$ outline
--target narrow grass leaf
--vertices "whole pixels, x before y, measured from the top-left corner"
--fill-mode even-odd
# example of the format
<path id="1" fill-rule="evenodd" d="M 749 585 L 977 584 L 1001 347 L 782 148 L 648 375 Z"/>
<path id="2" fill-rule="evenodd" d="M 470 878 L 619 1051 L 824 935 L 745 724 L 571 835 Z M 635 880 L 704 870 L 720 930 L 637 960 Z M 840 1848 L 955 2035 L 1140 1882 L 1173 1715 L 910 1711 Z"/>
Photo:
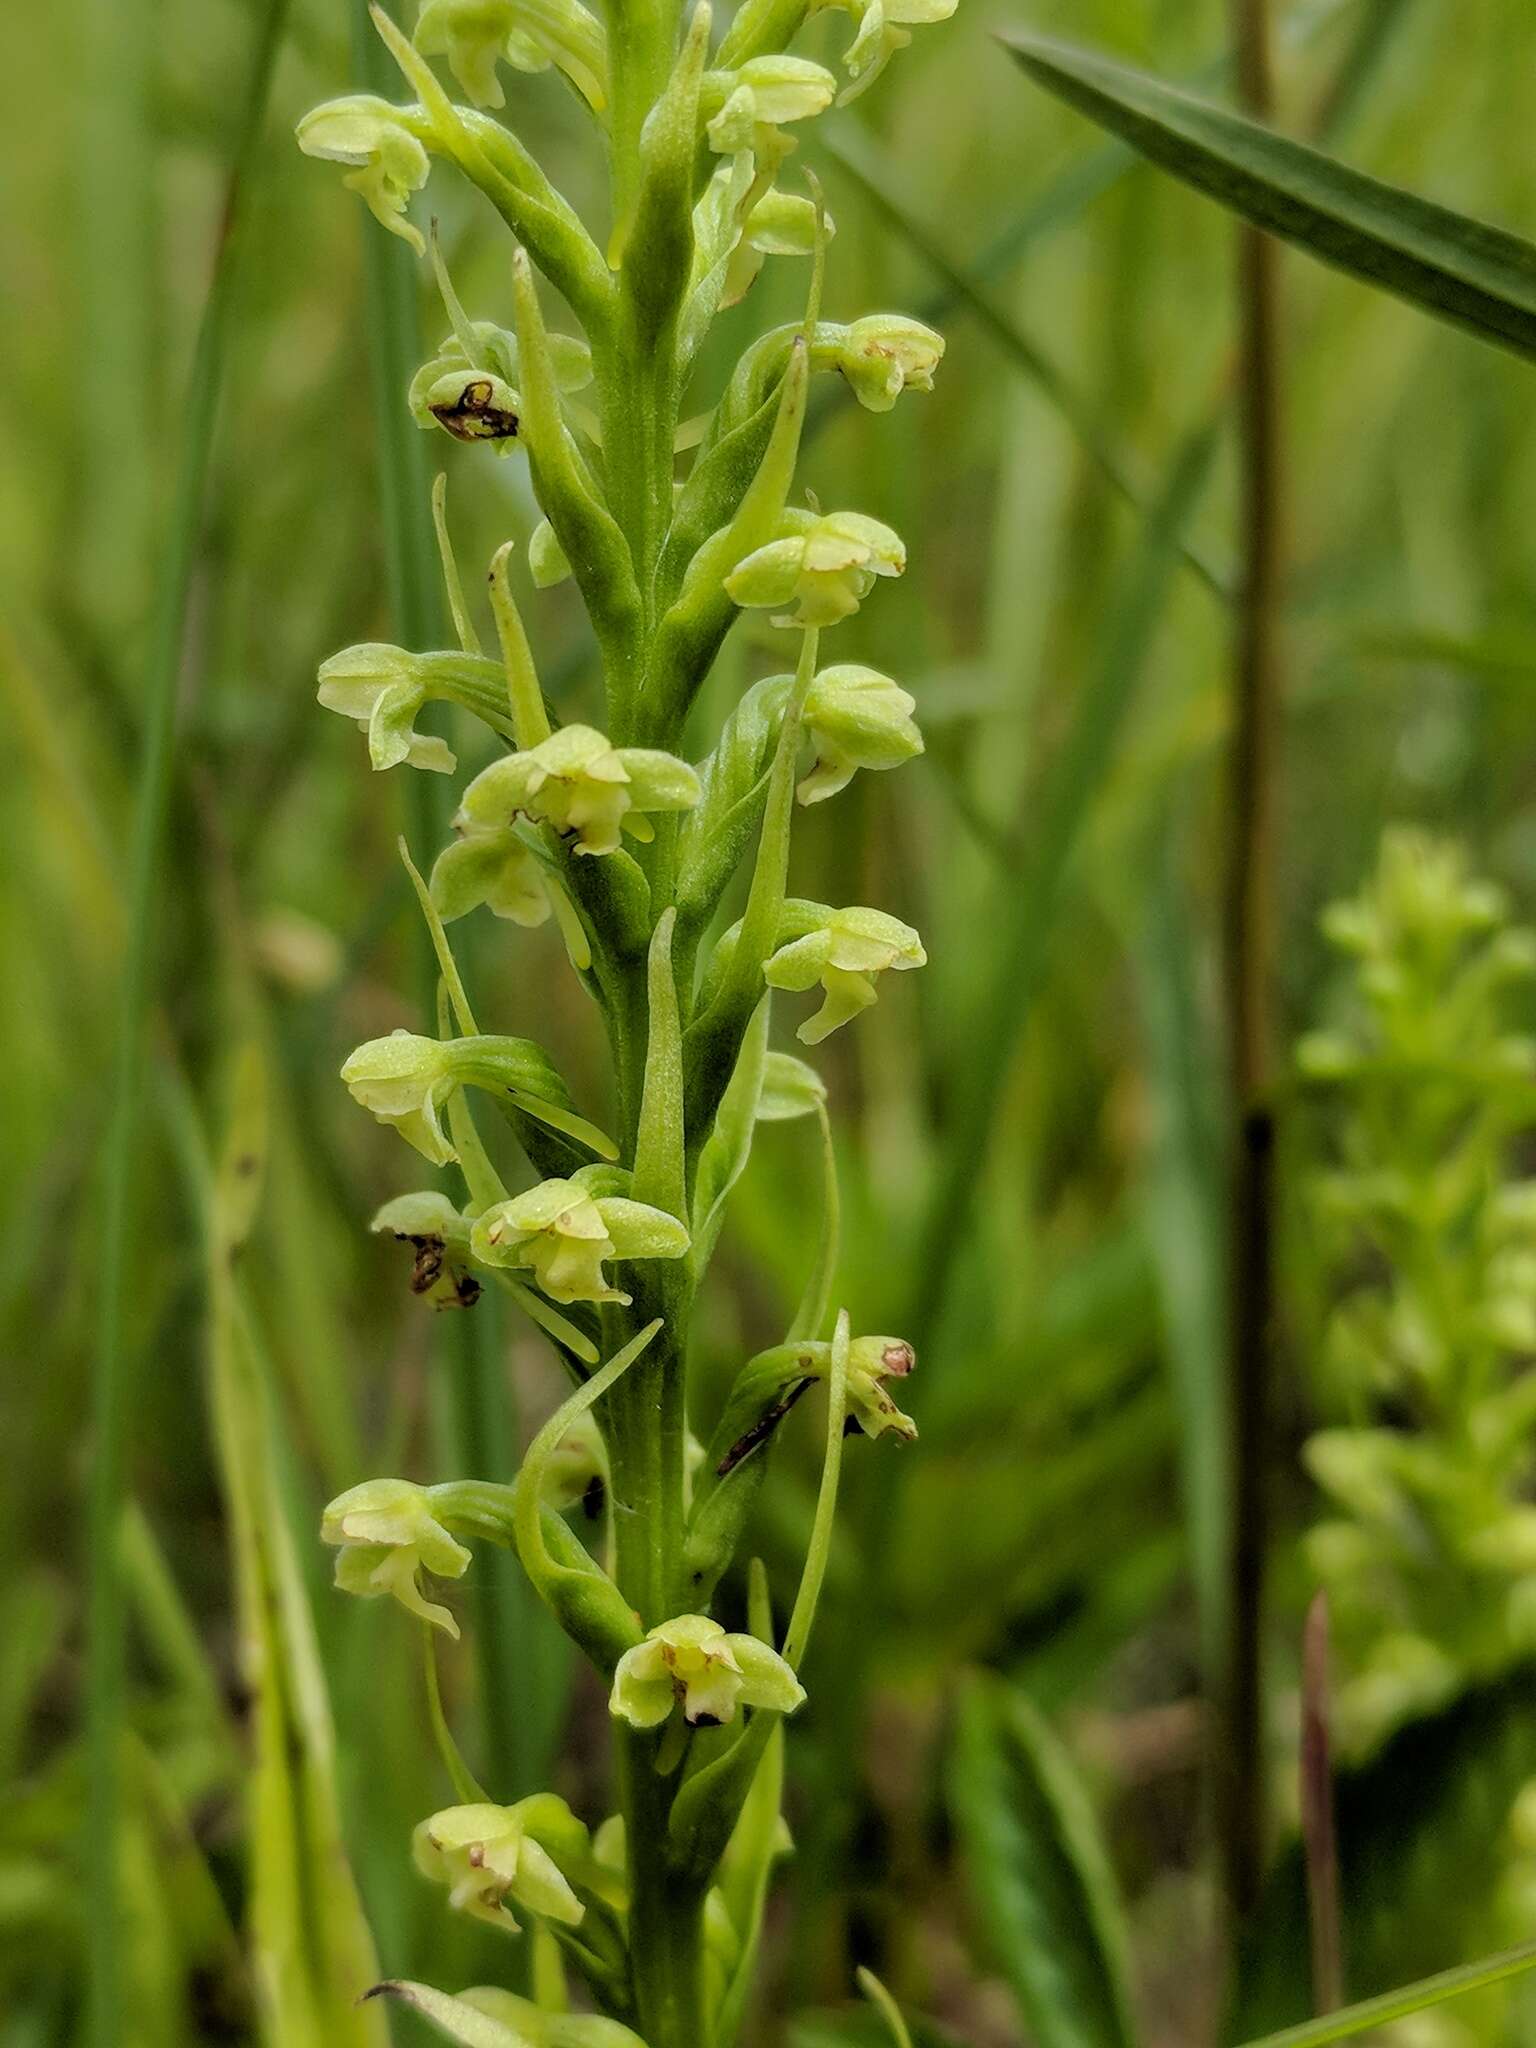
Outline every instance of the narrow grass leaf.
<path id="1" fill-rule="evenodd" d="M 269 0 L 257 32 L 228 179 L 222 229 L 180 416 L 182 437 L 171 515 L 160 564 L 145 676 L 140 757 L 129 848 L 127 938 L 119 997 L 111 1113 L 104 1152 L 97 1331 L 92 1383 L 92 1458 L 88 1527 L 89 1552 L 87 1722 L 90 1787 L 86 1868 L 91 1874 L 88 1910 L 90 1973 L 88 2039 L 98 2048 L 113 2048 L 123 2027 L 117 1839 L 121 1808 L 120 1763 L 125 1676 L 119 1536 L 133 1395 L 124 1324 L 131 1260 L 132 1199 L 141 1133 L 159 882 L 174 753 L 176 693 L 226 355 L 248 180 L 260 144 L 270 88 L 287 13 L 287 0 Z"/>
<path id="2" fill-rule="evenodd" d="M 1002 39 L 1033 79 L 1165 169 L 1249 221 L 1360 280 L 1390 292 L 1436 317 L 1529 359 L 1536 358 L 1536 247 L 1521 237 L 1363 174 L 1316 149 L 1088 50 L 1014 30 Z"/>
<path id="3" fill-rule="evenodd" d="M 963 1697 L 948 1773 L 949 1800 L 988 1957 L 1009 1981 L 1028 2032 L 1039 2048 L 1131 2048 L 1134 2038 L 1125 1974 L 1125 1936 L 1113 1880 L 1087 1796 L 1049 1726 L 1021 1694 L 995 1678 L 976 1678 Z"/>
<path id="4" fill-rule="evenodd" d="M 1439 1974 L 1390 1993 L 1383 1994 L 1317 2020 L 1244 2044 L 1244 2048 L 1316 2048 L 1385 2026 L 1432 2007 L 1509 1980 L 1536 1969 L 1536 1941 Z"/>
<path id="5" fill-rule="evenodd" d="M 1225 1290 L 1219 1142 L 1216 1133 L 1219 1059 L 1208 1017 L 1203 1017 L 1195 985 L 1195 934 L 1168 846 L 1152 854 L 1136 959 L 1153 1113 L 1142 1201 L 1143 1226 L 1156 1277 L 1169 1371 L 1178 1408 L 1184 1509 L 1205 1669 L 1214 1677 L 1224 1666 L 1228 1602 L 1226 1554 L 1230 1485 L 1227 1382 L 1224 1367 Z"/>

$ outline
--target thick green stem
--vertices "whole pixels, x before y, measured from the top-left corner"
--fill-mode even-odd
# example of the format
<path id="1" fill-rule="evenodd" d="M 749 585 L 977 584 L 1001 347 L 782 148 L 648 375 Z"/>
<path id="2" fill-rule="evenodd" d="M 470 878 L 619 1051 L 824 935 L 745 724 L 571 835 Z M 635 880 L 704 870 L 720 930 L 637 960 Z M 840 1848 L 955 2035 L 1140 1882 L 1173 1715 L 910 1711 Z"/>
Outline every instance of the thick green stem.
<path id="1" fill-rule="evenodd" d="M 617 1764 L 625 1819 L 631 1895 L 630 1918 L 631 1971 L 640 2033 L 653 2048 L 705 2048 L 711 2037 L 705 2013 L 703 1981 L 703 1885 L 680 1874 L 671 1864 L 667 1852 L 671 1779 L 660 1776 L 655 1767 L 657 1736 L 624 1728 L 619 1735 Z"/>

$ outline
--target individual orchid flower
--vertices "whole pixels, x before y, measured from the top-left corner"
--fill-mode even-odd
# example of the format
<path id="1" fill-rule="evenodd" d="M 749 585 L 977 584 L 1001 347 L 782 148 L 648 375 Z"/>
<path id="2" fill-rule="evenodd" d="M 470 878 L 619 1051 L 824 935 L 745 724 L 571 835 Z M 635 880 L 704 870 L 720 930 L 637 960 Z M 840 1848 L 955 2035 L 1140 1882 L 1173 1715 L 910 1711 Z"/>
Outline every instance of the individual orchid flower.
<path id="1" fill-rule="evenodd" d="M 475 1256 L 487 1265 L 532 1269 L 537 1285 L 555 1302 L 630 1302 L 632 1296 L 610 1285 L 603 1270 L 605 1260 L 677 1258 L 688 1252 L 689 1236 L 683 1225 L 667 1212 L 623 1197 L 594 1194 L 579 1180 L 547 1179 L 524 1193 L 490 1207 L 477 1219 L 471 1236 Z"/>
<path id="2" fill-rule="evenodd" d="M 536 854 L 510 825 L 479 827 L 468 826 L 439 855 L 433 867 L 429 884 L 432 900 L 445 923 L 453 922 L 483 903 L 497 916 L 529 929 L 543 925 L 551 916 L 553 907 L 545 873 Z"/>
<path id="3" fill-rule="evenodd" d="M 670 754 L 649 748 L 616 748 L 595 728 L 577 724 L 561 728 L 536 746 L 494 762 L 468 785 L 457 823 L 462 830 L 506 823 L 519 814 L 549 825 L 575 842 L 576 853 L 599 856 L 619 850 L 623 831 L 645 843 L 655 836 L 646 813 L 688 809 L 698 802 L 701 792 L 696 771 Z"/>
<path id="4" fill-rule="evenodd" d="M 359 1046 L 343 1065 L 341 1076 L 356 1100 L 380 1120 L 398 1127 L 402 1136 L 435 1165 L 450 1163 L 457 1155 L 441 1119 L 456 1087 L 472 1086 L 489 1091 L 552 1128 L 562 1130 L 605 1158 L 616 1156 L 611 1139 L 575 1114 L 560 1078 L 541 1049 L 524 1039 L 491 1035 L 440 1040 L 401 1030 Z"/>
<path id="5" fill-rule="evenodd" d="M 409 242 L 419 255 L 425 252 L 425 239 L 405 215 L 410 196 L 426 184 L 430 171 L 430 157 L 416 130 L 424 118 L 418 108 L 399 108 L 373 95 L 353 95 L 326 102 L 307 113 L 297 124 L 296 135 L 301 150 L 309 156 L 356 166 L 342 182 L 361 195 L 375 217 L 387 230 Z"/>
<path id="6" fill-rule="evenodd" d="M 584 1860 L 588 1853 L 587 1831 L 555 1794 L 536 1794 L 509 1807 L 485 1803 L 464 1804 L 440 1811 L 419 1824 L 413 1834 L 413 1858 L 422 1875 L 448 1886 L 450 1906 L 508 1932 L 518 1932 L 519 1925 L 508 1902 L 563 1925 L 578 1925 L 585 1910 L 559 1864 Z"/>
<path id="7" fill-rule="evenodd" d="M 435 1165 L 446 1165 L 458 1156 L 442 1123 L 442 1113 L 455 1084 L 447 1043 L 399 1029 L 386 1038 L 372 1040 L 354 1050 L 341 1068 L 341 1077 L 356 1101 L 381 1121 L 395 1126 L 412 1146 Z"/>
<path id="8" fill-rule="evenodd" d="M 596 112 L 606 106 L 606 44 L 602 24 L 577 0 L 423 0 L 414 35 L 415 46 L 426 56 L 446 56 L 450 69 L 476 108 L 495 109 L 505 104 L 497 69 L 502 61 L 525 73 L 540 73 L 556 63 Z"/>
<path id="9" fill-rule="evenodd" d="M 413 416 L 423 428 L 439 427 L 460 441 L 493 443 L 500 454 L 510 454 L 519 432 L 523 407 L 517 337 L 490 321 L 476 321 L 445 336 L 434 355 L 418 369 L 409 387 L 408 402 Z M 557 333 L 547 337 L 558 389 L 568 394 L 583 389 L 592 379 L 591 354 L 585 341 Z"/>
<path id="10" fill-rule="evenodd" d="M 639 1729 L 658 1727 L 679 1703 L 688 1723 L 714 1725 L 732 1722 L 739 1706 L 789 1713 L 795 1711 L 807 1696 L 790 1666 L 777 1652 L 751 1634 L 727 1633 L 716 1621 L 702 1615 L 683 1615 L 651 1629 L 643 1642 L 626 1651 L 616 1667 L 609 1711 Z"/>
<path id="11" fill-rule="evenodd" d="M 815 763 L 796 791 L 804 806 L 822 801 L 845 788 L 859 768 L 885 771 L 923 753 L 923 738 L 911 716 L 916 700 L 884 674 L 858 664 L 837 664 L 820 671 L 811 683 L 802 720 L 815 749 Z"/>
<path id="12" fill-rule="evenodd" d="M 854 1339 L 850 1345 L 847 1379 L 849 1422 L 872 1439 L 889 1434 L 907 1443 L 917 1440 L 917 1425 L 895 1404 L 886 1388 L 888 1380 L 908 1377 L 917 1363 L 912 1346 L 900 1338 L 872 1335 Z"/>
<path id="13" fill-rule="evenodd" d="M 873 977 L 886 970 L 904 971 L 924 966 L 927 957 L 916 930 L 897 919 L 867 907 L 854 906 L 833 911 L 818 928 L 780 948 L 766 963 L 763 976 L 771 987 L 800 992 L 820 983 L 826 994 L 821 1010 L 799 1027 L 797 1036 L 806 1044 L 818 1043 L 877 1000 Z"/>
<path id="14" fill-rule="evenodd" d="M 413 1293 L 423 1296 L 439 1310 L 472 1307 L 482 1290 L 471 1270 L 470 1237 L 472 1218 L 462 1213 L 447 1195 L 435 1189 L 401 1195 L 379 1209 L 370 1226 L 375 1233 L 387 1232 L 413 1248 L 415 1255 L 410 1284 Z"/>
<path id="15" fill-rule="evenodd" d="M 835 368 L 844 376 L 861 405 L 878 414 L 890 410 L 903 390 L 932 391 L 934 373 L 944 354 L 944 338 L 923 323 L 900 315 L 874 314 L 855 321 L 841 329 L 836 347 Z"/>
<path id="16" fill-rule="evenodd" d="M 726 593 L 741 607 L 775 609 L 774 625 L 824 628 L 852 615 L 872 589 L 877 578 L 900 576 L 907 566 L 904 546 L 891 527 L 853 511 L 822 514 L 796 508 L 785 515 L 785 533 L 748 555 L 725 579 Z"/>
<path id="17" fill-rule="evenodd" d="M 336 1497 L 324 1511 L 321 1527 L 322 1542 L 338 1548 L 334 1582 L 340 1589 L 364 1597 L 391 1596 L 410 1612 L 457 1640 L 460 1631 L 448 1608 L 425 1599 L 419 1579 L 423 1570 L 438 1578 L 461 1578 L 471 1561 L 471 1554 L 434 1515 L 428 1490 L 405 1480 L 384 1478 L 365 1482 Z"/>
<path id="18" fill-rule="evenodd" d="M 820 64 L 788 55 L 771 55 L 751 59 L 734 72 L 710 73 L 704 81 L 705 103 L 717 107 L 705 124 L 711 150 L 729 156 L 750 150 L 765 181 L 794 148 L 794 142 L 780 132 L 783 125 L 812 118 L 831 105 L 837 91 L 834 76 Z"/>
<path id="19" fill-rule="evenodd" d="M 957 0 L 820 0 L 823 5 L 840 6 L 858 20 L 858 29 L 843 55 L 850 82 L 840 98 L 844 104 L 859 96 L 877 79 L 895 53 L 911 44 L 911 28 L 947 20 L 956 12 Z"/>
<path id="20" fill-rule="evenodd" d="M 433 773 L 451 773 L 457 765 L 454 753 L 440 737 L 416 733 L 415 720 L 429 697 L 421 657 L 385 643 L 365 643 L 343 650 L 330 658 L 319 668 L 319 702 L 326 708 L 353 719 L 367 735 L 372 766 L 378 772 L 403 763 Z"/>

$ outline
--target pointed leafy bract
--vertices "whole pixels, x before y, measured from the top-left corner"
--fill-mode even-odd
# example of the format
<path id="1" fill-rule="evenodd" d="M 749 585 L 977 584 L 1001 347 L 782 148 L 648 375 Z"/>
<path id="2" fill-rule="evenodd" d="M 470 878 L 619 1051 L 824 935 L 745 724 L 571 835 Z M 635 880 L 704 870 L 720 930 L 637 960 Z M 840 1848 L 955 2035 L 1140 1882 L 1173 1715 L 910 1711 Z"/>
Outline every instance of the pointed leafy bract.
<path id="1" fill-rule="evenodd" d="M 1503 348 L 1536 359 L 1536 247 L 1518 236 L 1368 176 L 1305 144 L 1093 52 L 1014 30 L 1003 39 L 1032 78 L 1158 164 L 1256 225 L 1307 250 L 1325 262 Z"/>

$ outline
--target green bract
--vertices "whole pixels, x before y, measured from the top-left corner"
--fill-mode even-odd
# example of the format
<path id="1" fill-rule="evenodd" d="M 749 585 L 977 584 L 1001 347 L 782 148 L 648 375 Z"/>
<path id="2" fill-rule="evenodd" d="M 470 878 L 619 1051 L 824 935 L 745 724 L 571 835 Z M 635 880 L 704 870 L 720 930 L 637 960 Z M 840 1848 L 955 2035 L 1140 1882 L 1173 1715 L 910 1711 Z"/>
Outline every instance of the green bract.
<path id="1" fill-rule="evenodd" d="M 595 1196 L 576 1181 L 548 1180 L 523 1194 L 492 1206 L 477 1219 L 472 1238 L 475 1255 L 486 1264 L 530 1268 L 542 1290 L 557 1302 L 630 1302 L 631 1296 L 609 1285 L 602 1269 L 605 1260 L 668 1259 L 685 1255 L 689 1242 L 687 1230 L 673 1217 L 659 1209 L 621 1197 Z"/>
<path id="2" fill-rule="evenodd" d="M 763 967 L 769 986 L 802 992 L 820 983 L 826 993 L 823 1007 L 800 1027 L 797 1034 L 804 1043 L 816 1044 L 877 1000 L 873 977 L 886 970 L 907 970 L 923 966 L 927 958 L 916 931 L 895 918 L 863 906 L 834 911 L 814 930 L 777 950 Z"/>
<path id="3" fill-rule="evenodd" d="M 906 566 L 905 550 L 898 536 L 881 522 L 852 512 L 823 515 L 793 510 L 784 516 L 785 532 L 743 559 L 726 579 L 726 591 L 739 606 L 774 609 L 794 605 L 795 609 L 775 618 L 776 625 L 825 628 L 854 614 L 879 577 L 901 576 Z"/>
<path id="4" fill-rule="evenodd" d="M 476 777 L 465 792 L 461 818 L 470 827 L 503 823 L 520 814 L 550 826 L 573 841 L 576 852 L 597 856 L 618 851 L 623 831 L 644 842 L 655 837 L 646 813 L 685 810 L 699 800 L 698 776 L 689 765 L 657 749 L 614 748 L 603 734 L 586 725 L 565 726 L 533 748 L 493 764 Z"/>
<path id="5" fill-rule="evenodd" d="M 740 1705 L 790 1714 L 804 1701 L 805 1691 L 784 1659 L 752 1635 L 729 1634 L 707 1616 L 683 1615 L 651 1629 L 643 1643 L 627 1652 L 617 1665 L 609 1710 L 639 1729 L 659 1726 L 679 1704 L 688 1722 L 716 1724 L 732 1722 Z"/>
<path id="6" fill-rule="evenodd" d="M 647 2048 L 630 2028 L 612 2020 L 593 2015 L 550 2012 L 515 1994 L 492 1987 L 482 1987 L 462 1993 L 462 2002 L 506 2026 L 519 2043 L 526 2043 L 528 2048 Z"/>
<path id="7" fill-rule="evenodd" d="M 404 1480 L 377 1479 L 356 1486 L 333 1500 L 324 1512 L 320 1534 L 326 1544 L 339 1547 L 334 1579 L 340 1589 L 367 1597 L 389 1594 L 414 1614 L 457 1639 L 459 1628 L 447 1608 L 426 1600 L 419 1585 L 422 1571 L 443 1578 L 461 1578 L 472 1556 L 433 1515 L 427 1490 Z"/>
<path id="8" fill-rule="evenodd" d="M 450 1905 L 509 1933 L 519 1929 L 508 1901 L 565 1926 L 579 1924 L 585 1912 L 556 1858 L 583 1858 L 587 1851 L 587 1831 L 558 1797 L 539 1793 L 510 1807 L 476 1803 L 447 1808 L 417 1825 L 413 1838 L 413 1856 L 422 1874 L 449 1887 Z"/>

